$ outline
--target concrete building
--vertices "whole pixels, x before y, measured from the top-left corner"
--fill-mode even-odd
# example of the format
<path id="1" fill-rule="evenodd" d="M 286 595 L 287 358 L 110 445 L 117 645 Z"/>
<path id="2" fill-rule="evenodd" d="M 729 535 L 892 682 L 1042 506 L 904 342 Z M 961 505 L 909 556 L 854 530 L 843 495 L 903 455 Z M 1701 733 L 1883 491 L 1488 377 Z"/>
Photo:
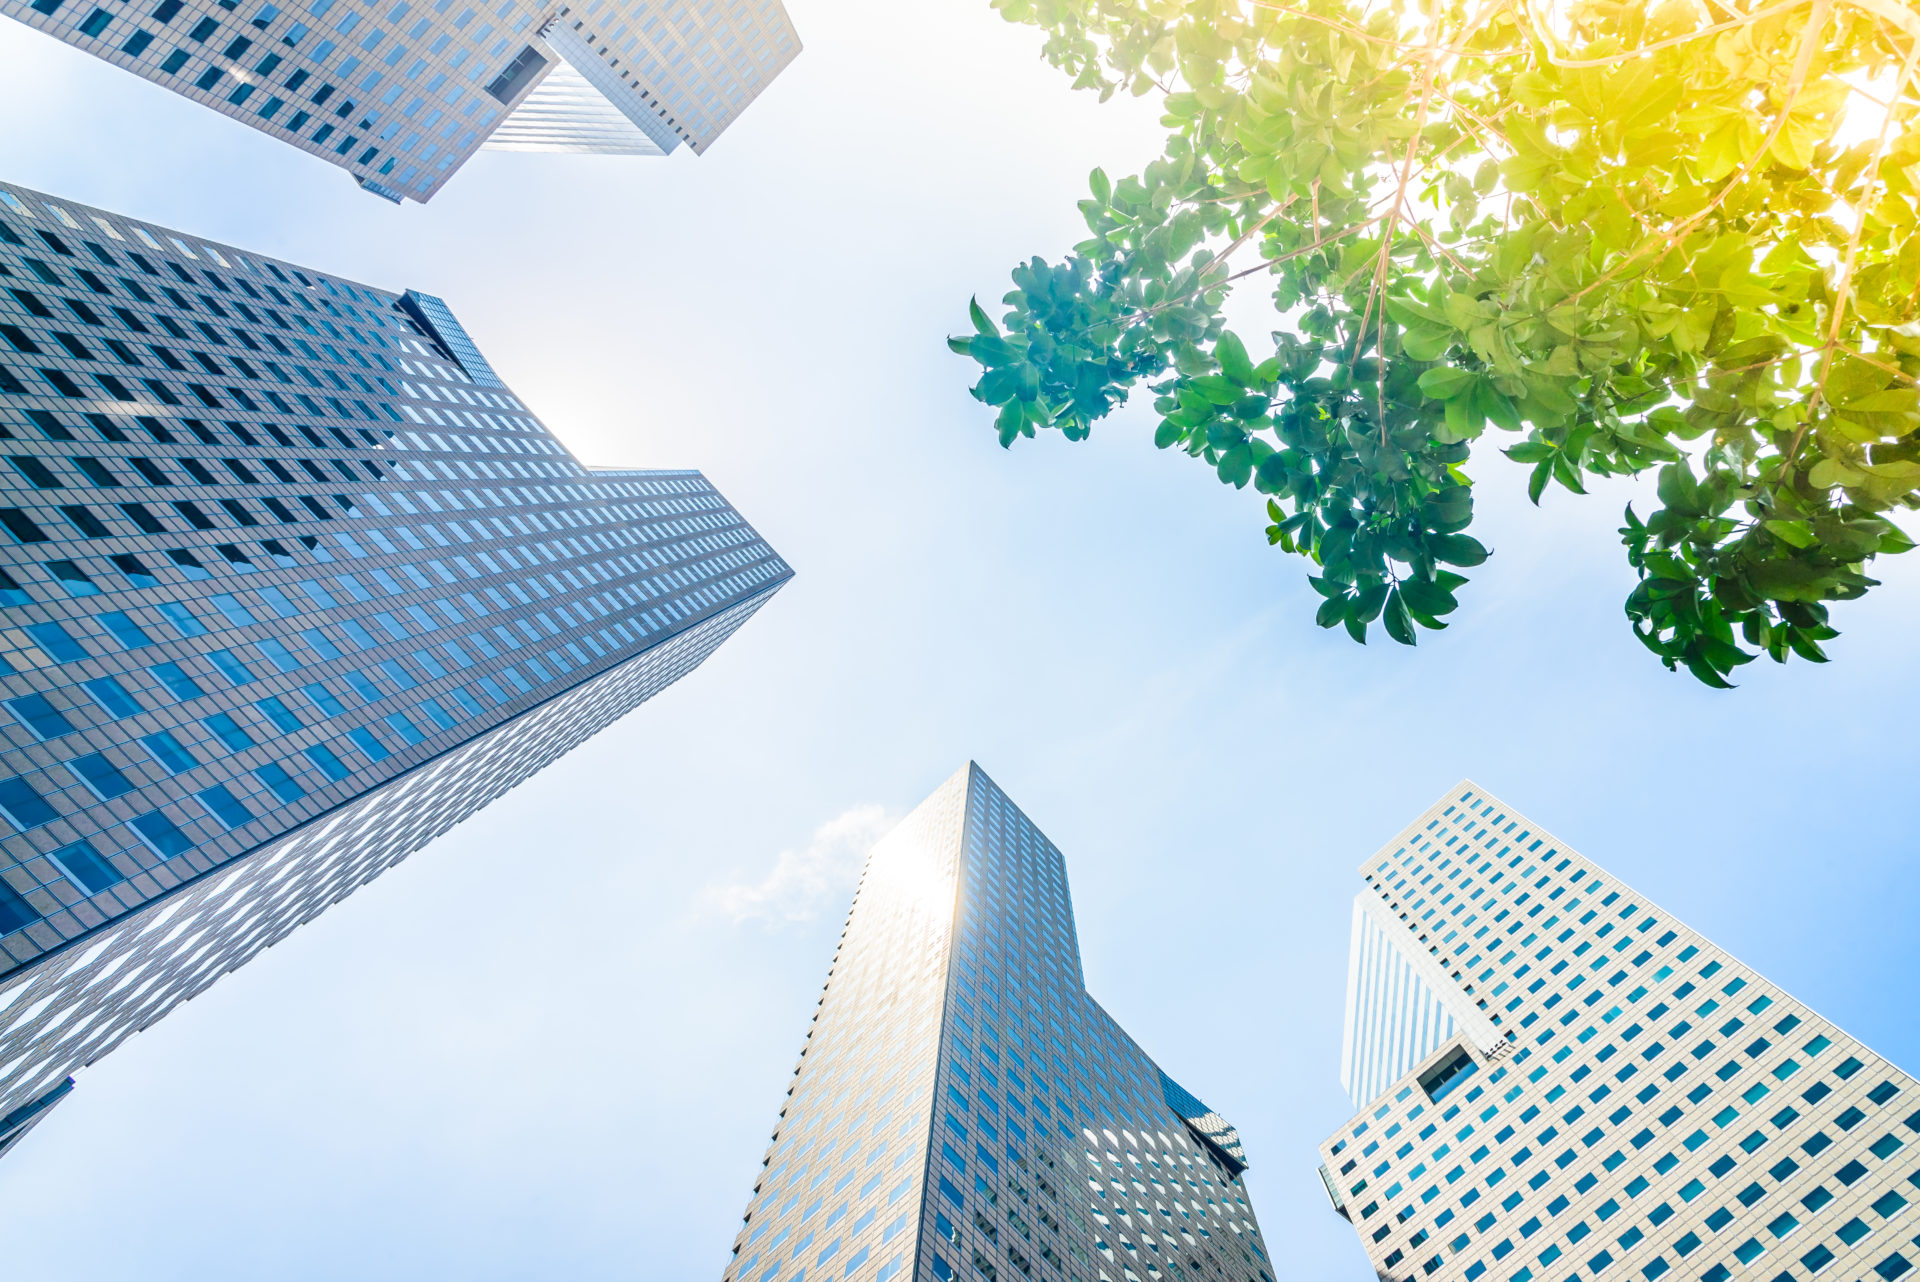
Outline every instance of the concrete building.
<path id="1" fill-rule="evenodd" d="M 800 51 L 799 40 L 780 0 L 595 0 L 581 8 L 534 4 L 524 0 L 291 0 L 288 7 L 260 0 L 0 0 L 0 12 L 348 171 L 366 189 L 389 199 L 425 201 L 479 148 L 662 156 L 683 143 L 701 154 Z"/>
<path id="2" fill-rule="evenodd" d="M 500 380 L 439 298 L 370 287 L 15 187 L 0 189 L 0 769 L 0 1150 L 41 1117 L 76 1071 L 694 668 L 792 575 L 788 568 L 698 472 L 583 468 Z"/>
<path id="3" fill-rule="evenodd" d="M 1443 1282 L 1653 1282 L 1657 1279 L 1883 1282 L 1909 1275 L 1919 1259 L 1920 1099 L 1913 1078 L 1507 805 L 1470 782 L 1458 786 L 1363 864 L 1348 1005 L 1349 1088 L 1364 1098 L 1357 1117 L 1322 1145 L 1320 1174 L 1336 1210 L 1352 1222 L 1378 1278 Z"/>
<path id="4" fill-rule="evenodd" d="M 1241 1178 L 1248 1162 L 1234 1127 L 1165 1074 L 1085 991 L 1063 856 L 979 768 L 970 764 L 947 781 L 872 851 L 724 1278 L 728 1282 L 1057 1280 L 1274 1282 L 1274 1269 Z"/>

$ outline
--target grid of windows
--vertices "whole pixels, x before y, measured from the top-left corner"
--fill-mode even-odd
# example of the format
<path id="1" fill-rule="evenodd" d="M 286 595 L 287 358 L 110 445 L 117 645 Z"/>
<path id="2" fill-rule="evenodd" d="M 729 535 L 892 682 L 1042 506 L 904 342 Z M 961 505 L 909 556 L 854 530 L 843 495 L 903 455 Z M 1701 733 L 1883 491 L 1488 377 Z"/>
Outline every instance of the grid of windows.
<path id="1" fill-rule="evenodd" d="M 538 36 L 542 24 L 558 23 L 628 112 L 646 114 L 669 143 L 683 137 L 701 151 L 800 50 L 797 37 L 779 0 L 653 6 L 595 0 L 577 13 L 502 0 L 300 0 L 284 7 L 269 0 L 0 0 L 0 12 L 345 169 L 365 188 L 390 199 L 427 200 L 528 96 L 556 55 Z"/>
<path id="2" fill-rule="evenodd" d="M 1055 1279 L 1181 1278 L 1273 1282 L 1265 1248 L 1239 1177 L 1246 1164 L 1231 1126 L 1171 1081 L 1084 991 L 1062 854 L 975 765 L 951 778 L 873 852 L 726 1277 L 728 1282 L 799 1282 L 803 1278 Z"/>
<path id="3" fill-rule="evenodd" d="M 1377 920 L 1397 926 L 1395 946 L 1442 978 L 1443 997 L 1467 1029 L 1390 1087 L 1322 1147 L 1322 1176 L 1338 1210 L 1355 1224 L 1380 1277 L 1559 1282 L 1563 1279 L 1753 1278 L 1782 1282 L 1828 1276 L 1898 1278 L 1914 1268 L 1920 1174 L 1910 1146 L 1920 1132 L 1914 1080 L 1480 789 L 1463 784 L 1363 866 Z"/>
<path id="4" fill-rule="evenodd" d="M 0 1118 L 128 1032 L 126 1020 L 77 1021 L 84 1010 L 28 997 L 69 973 L 71 958 L 137 935 L 162 901 L 343 823 L 358 845 L 339 858 L 405 855 L 695 664 L 788 578 L 790 570 L 697 472 L 585 469 L 504 388 L 438 299 L 380 291 L 10 187 L 0 193 L 0 581 Z M 105 351 L 143 336 L 180 366 L 223 370 L 236 384 L 188 381 L 143 359 L 141 390 L 114 398 Z M 431 777 L 450 790 L 404 813 L 391 797 Z M 67 345 L 55 308 L 100 322 Z M 183 980 L 142 995 L 177 1000 L 197 989 Z"/>

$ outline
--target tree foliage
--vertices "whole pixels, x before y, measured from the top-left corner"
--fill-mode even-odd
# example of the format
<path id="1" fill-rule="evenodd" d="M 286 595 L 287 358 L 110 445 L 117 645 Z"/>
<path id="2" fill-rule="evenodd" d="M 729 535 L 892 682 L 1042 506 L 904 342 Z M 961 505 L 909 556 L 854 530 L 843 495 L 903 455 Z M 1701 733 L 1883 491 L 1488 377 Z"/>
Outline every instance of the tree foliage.
<path id="1" fill-rule="evenodd" d="M 1830 604 L 1868 591 L 1867 561 L 1913 546 L 1884 514 L 1920 505 L 1920 75 L 1920 15 L 1899 0 L 992 0 L 1007 18 L 1042 28 L 1047 58 L 1087 90 L 1163 95 L 1168 139 L 1162 157 L 1118 183 L 1096 169 L 1081 209 L 1091 234 L 1062 261 L 1018 265 L 998 323 L 974 302 L 972 334 L 949 342 L 983 368 L 972 395 L 995 408 L 1003 445 L 1047 427 L 1078 441 L 1144 381 L 1159 417 L 1155 443 L 1205 461 L 1225 483 L 1266 494 L 1269 542 L 1317 563 L 1318 622 L 1364 640 L 1373 621 L 1402 644 L 1443 622 L 1485 547 L 1471 535 L 1473 447 L 1491 425 L 1537 501 L 1550 484 L 1584 494 L 1591 479 L 1658 469 L 1658 508 L 1643 518 L 1628 507 L 1621 539 L 1640 581 L 1625 603 L 1632 628 L 1661 661 L 1716 686 L 1760 653 L 1823 660 Z M 1221 306 L 1237 279 L 1268 282 L 1277 327 L 1263 345 L 1227 330 Z"/>

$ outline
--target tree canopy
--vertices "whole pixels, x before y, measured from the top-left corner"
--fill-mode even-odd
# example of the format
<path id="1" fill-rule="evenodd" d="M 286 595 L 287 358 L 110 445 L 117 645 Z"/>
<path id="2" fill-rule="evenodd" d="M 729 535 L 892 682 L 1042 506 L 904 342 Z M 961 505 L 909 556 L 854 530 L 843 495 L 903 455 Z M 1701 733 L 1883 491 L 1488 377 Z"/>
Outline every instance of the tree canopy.
<path id="1" fill-rule="evenodd" d="M 1549 484 L 1584 494 L 1594 479 L 1658 469 L 1657 509 L 1626 513 L 1621 536 L 1639 582 L 1624 603 L 1633 630 L 1661 661 L 1715 687 L 1760 654 L 1824 661 L 1830 605 L 1869 591 L 1868 561 L 1913 545 L 1885 514 L 1920 505 L 1920 14 L 1894 0 L 992 0 L 1007 18 L 1045 31 L 1045 56 L 1085 90 L 1162 96 L 1168 137 L 1161 157 L 1117 183 L 1097 169 L 1079 206 L 1091 234 L 1061 260 L 1019 264 L 1000 319 L 971 304 L 972 334 L 948 341 L 983 368 L 972 395 L 994 408 L 1002 444 L 1052 428 L 1078 441 L 1144 382 L 1159 416 L 1154 443 L 1205 461 L 1225 483 L 1265 494 L 1269 543 L 1317 563 L 1318 622 L 1364 641 L 1375 620 L 1399 643 L 1441 626 L 1486 548 L 1471 535 L 1476 442 L 1499 442 L 1536 503 Z M 1221 306 L 1237 280 L 1270 285 L 1275 329 L 1265 342 L 1227 330 Z"/>

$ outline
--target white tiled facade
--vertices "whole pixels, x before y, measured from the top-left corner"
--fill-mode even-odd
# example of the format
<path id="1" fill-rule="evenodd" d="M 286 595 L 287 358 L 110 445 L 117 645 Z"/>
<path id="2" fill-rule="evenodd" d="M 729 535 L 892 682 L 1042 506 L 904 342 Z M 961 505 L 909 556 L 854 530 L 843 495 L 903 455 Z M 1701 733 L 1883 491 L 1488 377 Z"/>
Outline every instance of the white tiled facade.
<path id="1" fill-rule="evenodd" d="M 1374 920 L 1399 931 L 1392 947 L 1432 976 L 1462 1028 L 1365 1104 L 1357 1118 L 1321 1145 L 1321 1175 L 1337 1210 L 1352 1222 L 1380 1279 L 1447 1282 L 1655 1282 L 1659 1279 L 1885 1282 L 1910 1275 L 1920 1258 L 1920 1098 L 1914 1079 L 1482 789 L 1463 782 L 1362 866 Z"/>
<path id="2" fill-rule="evenodd" d="M 365 188 L 388 198 L 424 201 L 524 106 L 531 120 L 509 124 L 504 149 L 662 154 L 683 142 L 702 153 L 800 50 L 800 41 L 779 0 L 596 0 L 581 8 L 518 0 L 290 0 L 285 6 L 262 0 L 0 0 L 0 12 L 345 169 Z M 542 79 L 565 59 L 569 93 L 540 94 Z M 609 111 L 625 119 L 626 130 L 610 130 Z M 578 96 L 584 80 L 601 102 Z M 628 146 L 608 146 L 610 132 L 618 132 Z"/>

